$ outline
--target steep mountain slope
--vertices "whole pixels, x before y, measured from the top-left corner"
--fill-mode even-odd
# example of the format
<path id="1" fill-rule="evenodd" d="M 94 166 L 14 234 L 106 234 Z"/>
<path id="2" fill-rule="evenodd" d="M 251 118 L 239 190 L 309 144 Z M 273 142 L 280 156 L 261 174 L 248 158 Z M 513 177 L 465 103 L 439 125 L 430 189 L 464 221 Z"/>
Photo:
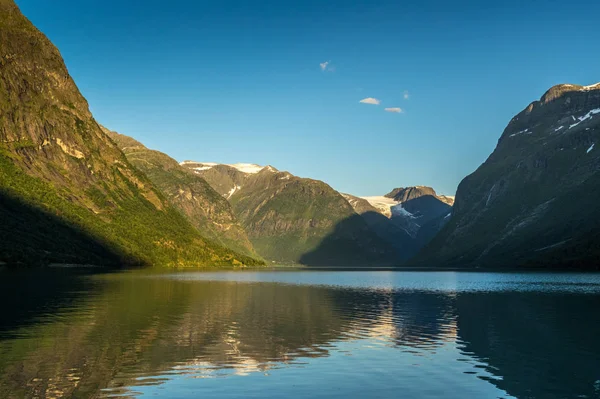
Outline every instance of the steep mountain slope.
<path id="1" fill-rule="evenodd" d="M 238 252 L 249 256 L 258 257 L 253 248 L 244 230 L 235 217 L 228 201 L 218 193 L 201 177 L 188 168 L 180 166 L 178 162 L 163 153 L 149 149 L 139 142 L 127 136 L 103 128 L 103 131 L 111 137 L 123 152 L 130 163 L 145 174 L 167 199 L 170 203 L 182 212 L 192 224 L 205 237 Z"/>
<path id="2" fill-rule="evenodd" d="M 406 260 L 415 254 L 417 250 L 414 239 L 406 230 L 396 224 L 390 219 L 391 215 L 387 217 L 385 209 L 374 207 L 368 200 L 348 194 L 342 194 L 353 208 L 355 212 L 359 214 L 364 219 L 367 224 L 377 235 L 396 248 L 398 256 L 401 260 Z"/>
<path id="3" fill-rule="evenodd" d="M 265 167 L 255 164 L 241 163 L 229 165 L 225 164 L 207 163 L 192 161 L 184 161 L 180 165 L 192 170 L 208 182 L 215 190 L 226 198 L 230 198 L 251 176 L 265 169 L 275 172 L 278 171 L 270 165 Z"/>
<path id="4" fill-rule="evenodd" d="M 493 153 L 475 172 L 464 179 L 459 186 L 452 216 L 446 226 L 419 255 L 415 262 L 430 264 L 466 265 L 494 267 L 533 266 L 538 267 L 582 267 L 597 268 L 600 263 L 600 210 L 597 203 L 600 192 L 600 148 L 597 144 L 600 140 L 600 84 L 585 87 L 565 84 L 553 87 L 511 120 L 501 136 Z"/>
<path id="5" fill-rule="evenodd" d="M 53 262 L 138 263 L 172 266 L 249 263 L 253 260 L 205 241 L 196 231 L 164 198 L 144 175 L 132 167 L 113 141 L 102 131 L 90 113 L 87 103 L 72 80 L 56 47 L 25 18 L 12 0 L 0 0 L 0 196 L 2 219 L 12 222 L 0 224 L 0 262 L 36 264 L 45 264 Z"/>
<path id="6" fill-rule="evenodd" d="M 222 165 L 185 161 L 183 165 L 193 170 L 208 181 L 216 190 L 229 199 L 236 215 L 242 223 L 258 253 L 264 257 L 273 261 L 301 263 L 311 265 L 336 266 L 367 265 L 372 266 L 394 264 L 398 259 L 396 250 L 371 230 L 363 218 L 357 215 L 343 196 L 321 181 L 297 177 L 287 172 L 280 172 L 270 166 L 263 167 L 248 164 Z"/>
<path id="7" fill-rule="evenodd" d="M 363 216 L 368 225 L 379 235 L 398 249 L 402 259 L 407 259 L 415 255 L 443 226 L 447 220 L 453 203 L 453 197 L 438 195 L 433 188 L 424 186 L 396 188 L 384 196 L 357 197 L 347 194 L 343 194 L 357 213 Z"/>

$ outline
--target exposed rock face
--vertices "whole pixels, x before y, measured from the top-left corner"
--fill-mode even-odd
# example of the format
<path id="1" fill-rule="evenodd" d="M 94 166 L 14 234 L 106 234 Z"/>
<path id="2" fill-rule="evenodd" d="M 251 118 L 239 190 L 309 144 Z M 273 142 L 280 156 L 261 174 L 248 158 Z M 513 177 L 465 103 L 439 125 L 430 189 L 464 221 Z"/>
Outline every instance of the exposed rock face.
<path id="1" fill-rule="evenodd" d="M 405 202 L 409 200 L 428 195 L 432 196 L 436 196 L 436 192 L 433 188 L 424 186 L 415 186 L 417 187 L 395 188 L 389 193 L 384 196 L 393 199 L 398 202 Z"/>
<path id="2" fill-rule="evenodd" d="M 174 206 L 182 212 L 192 224 L 205 237 L 238 252 L 249 256 L 258 257 L 244 230 L 235 217 L 228 201 L 218 193 L 201 177 L 192 170 L 182 166 L 175 160 L 163 153 L 149 149 L 137 141 L 127 136 L 103 128 L 104 132 L 108 134 L 122 150 L 130 163 L 145 174 L 167 199 Z"/>
<path id="3" fill-rule="evenodd" d="M 348 202 L 336 191 L 321 181 L 297 177 L 287 172 L 281 172 L 270 166 L 263 167 L 245 164 L 223 165 L 186 161 L 182 165 L 191 169 L 204 178 L 229 201 L 258 253 L 267 259 L 278 262 L 288 262 L 327 266 L 342 266 L 365 265 L 373 266 L 394 264 L 399 260 L 394 248 L 374 233 L 363 219 L 356 214 Z"/>
<path id="4" fill-rule="evenodd" d="M 5 224 L 0 225 L 0 261 L 33 263 L 72 262 L 116 263 L 123 262 L 178 266 L 228 264 L 253 261 L 205 241 L 181 215 L 171 207 L 146 176 L 133 167 L 112 140 L 103 132 L 90 113 L 87 103 L 72 80 L 57 48 L 23 16 L 12 0 L 0 0 L 0 195 L 2 216 L 20 228 L 18 236 Z M 78 246 L 52 235 L 53 226 L 71 236 L 83 237 Z"/>
<path id="5" fill-rule="evenodd" d="M 499 140 L 496 148 L 490 156 L 475 172 L 464 179 L 459 186 L 452 215 L 447 225 L 416 259 L 418 263 L 508 267 L 522 266 L 543 267 L 598 267 L 600 259 L 600 208 L 596 205 L 600 191 L 600 113 L 600 84 L 591 86 L 559 85 L 547 91 L 540 100 L 532 103 L 510 121 Z"/>

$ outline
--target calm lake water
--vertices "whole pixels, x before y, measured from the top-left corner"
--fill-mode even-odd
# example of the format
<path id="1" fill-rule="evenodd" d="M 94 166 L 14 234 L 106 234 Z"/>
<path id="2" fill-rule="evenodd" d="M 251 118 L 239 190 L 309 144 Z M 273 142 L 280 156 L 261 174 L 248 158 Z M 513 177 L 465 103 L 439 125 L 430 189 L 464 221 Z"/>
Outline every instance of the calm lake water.
<path id="1" fill-rule="evenodd" d="M 210 398 L 240 397 L 273 398 L 326 397 L 419 398 L 600 398 L 600 274 L 512 274 L 433 272 L 209 272 L 162 274 L 135 272 L 99 275 L 57 271 L 33 275 L 0 273 L 0 398 L 117 397 Z"/>

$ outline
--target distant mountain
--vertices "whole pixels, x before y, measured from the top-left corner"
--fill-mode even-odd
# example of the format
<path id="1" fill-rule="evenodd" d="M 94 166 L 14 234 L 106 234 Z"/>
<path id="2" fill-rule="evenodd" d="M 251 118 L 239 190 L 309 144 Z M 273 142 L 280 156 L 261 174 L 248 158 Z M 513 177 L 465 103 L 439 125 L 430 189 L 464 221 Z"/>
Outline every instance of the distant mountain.
<path id="1" fill-rule="evenodd" d="M 346 194 L 342 194 L 358 214 L 361 215 L 369 227 L 379 236 L 395 248 L 396 248 L 398 256 L 401 260 L 406 260 L 415 254 L 417 250 L 415 239 L 407 230 L 393 222 L 390 218 L 391 214 L 389 208 L 377 207 L 372 204 L 366 199 Z"/>
<path id="2" fill-rule="evenodd" d="M 130 163 L 145 174 L 175 208 L 179 209 L 202 235 L 207 238 L 247 256 L 258 257 L 244 230 L 235 217 L 228 201 L 218 193 L 201 177 L 192 170 L 179 165 L 177 161 L 158 151 L 151 150 L 132 138 L 103 128 L 104 132 L 110 136 L 124 153 Z"/>
<path id="3" fill-rule="evenodd" d="M 29 265 L 43 265 L 51 263 L 138 264 L 151 264 L 159 266 L 176 266 L 256 264 L 255 260 L 206 241 L 166 200 L 147 177 L 131 165 L 117 146 L 101 129 L 88 109 L 88 105 L 70 76 L 57 48 L 24 17 L 12 0 L 0 0 L 0 262 Z"/>
<path id="4" fill-rule="evenodd" d="M 237 164 L 231 165 L 186 161 L 181 164 L 204 178 L 214 189 L 230 201 L 236 215 L 241 222 L 257 252 L 265 258 L 273 261 L 301 263 L 309 265 L 338 266 L 366 265 L 371 266 L 397 264 L 398 258 L 396 250 L 372 230 L 362 217 L 356 214 L 351 206 L 342 195 L 321 181 L 297 177 L 287 172 L 281 172 L 271 166 L 261 166 L 250 164 Z"/>
<path id="5" fill-rule="evenodd" d="M 552 87 L 539 100 L 533 102 L 511 120 L 501 136 L 493 153 L 475 172 L 465 178 L 459 185 L 451 218 L 439 234 L 424 248 L 414 262 L 420 264 L 495 267 L 531 266 L 544 268 L 557 267 L 576 267 L 597 268 L 600 264 L 600 208 L 597 203 L 600 193 L 600 84 L 589 86 L 563 84 Z"/>
<path id="6" fill-rule="evenodd" d="M 409 259 L 438 232 L 448 219 L 453 203 L 453 197 L 438 195 L 433 188 L 424 186 L 396 188 L 389 193 L 383 196 L 357 197 L 344 194 L 357 213 L 361 214 L 372 228 L 381 236 L 396 246 L 401 253 L 403 259 Z M 372 214 L 377 212 L 379 217 Z"/>

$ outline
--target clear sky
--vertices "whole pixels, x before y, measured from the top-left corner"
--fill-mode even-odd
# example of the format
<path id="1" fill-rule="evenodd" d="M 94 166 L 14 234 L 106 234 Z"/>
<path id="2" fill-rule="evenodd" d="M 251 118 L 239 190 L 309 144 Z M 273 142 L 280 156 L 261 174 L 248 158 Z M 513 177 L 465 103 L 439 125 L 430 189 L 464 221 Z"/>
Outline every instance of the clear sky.
<path id="1" fill-rule="evenodd" d="M 510 118 L 556 83 L 589 84 L 600 82 L 600 1 L 469 1 L 425 0 L 417 1 L 331 0 L 232 1 L 134 0 L 16 0 L 24 14 L 58 46 L 75 81 L 86 98 L 97 120 L 109 128 L 134 137 L 149 147 L 163 151 L 180 161 L 188 159 L 226 163 L 247 162 L 270 165 L 300 176 L 324 180 L 337 190 L 358 195 L 381 195 L 398 186 L 430 185 L 443 194 L 453 194 L 461 179 L 476 169 L 490 154 Z M 359 102 L 364 98 L 379 99 L 380 105 Z M 384 108 L 400 108 L 402 112 L 386 112 Z"/>

